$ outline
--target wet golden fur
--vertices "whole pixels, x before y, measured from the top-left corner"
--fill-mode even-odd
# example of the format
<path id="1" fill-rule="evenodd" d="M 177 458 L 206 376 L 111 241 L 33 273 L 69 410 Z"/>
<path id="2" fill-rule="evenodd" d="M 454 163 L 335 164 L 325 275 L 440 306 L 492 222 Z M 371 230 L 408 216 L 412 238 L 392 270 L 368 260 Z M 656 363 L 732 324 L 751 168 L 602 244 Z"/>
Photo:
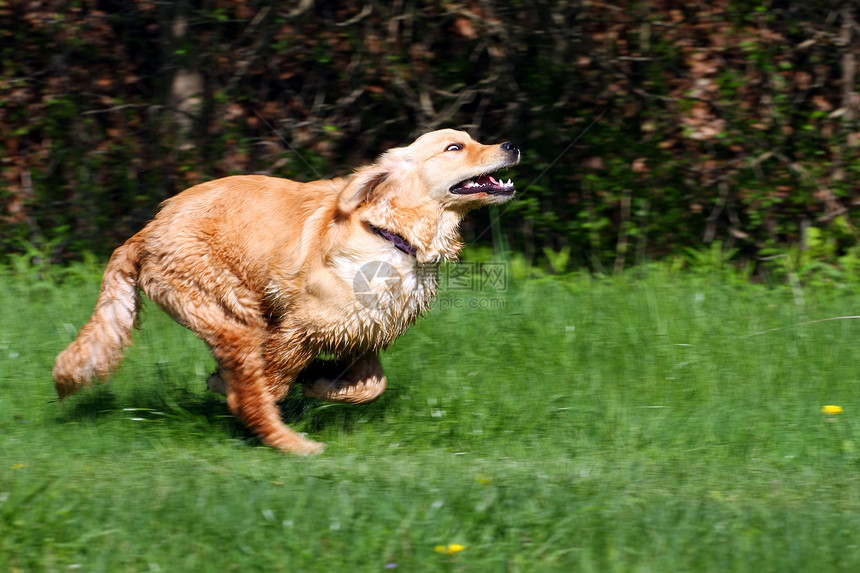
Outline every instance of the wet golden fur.
<path id="1" fill-rule="evenodd" d="M 323 445 L 304 438 L 283 424 L 277 404 L 298 380 L 306 394 L 328 400 L 362 403 L 376 399 L 387 387 L 378 354 L 427 309 L 436 291 L 435 263 L 456 258 L 461 247 L 457 227 L 466 212 L 481 205 L 506 201 L 513 194 L 454 194 L 449 189 L 460 182 L 517 163 L 520 152 L 508 144 L 483 146 L 461 131 L 443 130 L 426 134 L 407 147 L 389 150 L 375 162 L 347 177 L 303 183 L 265 176 L 235 176 L 200 184 L 166 201 L 155 219 L 115 251 L 109 263 L 94 314 L 73 343 L 55 360 L 54 376 L 59 396 L 65 397 L 93 380 L 105 380 L 119 363 L 137 317 L 141 289 L 176 320 L 207 342 L 220 368 L 209 380 L 210 388 L 227 394 L 229 409 L 265 442 L 284 451 L 302 454 L 320 453 Z M 367 275 L 384 267 L 393 280 L 381 286 L 372 281 L 372 292 L 357 294 L 355 286 Z M 375 231 L 374 227 L 398 234 L 416 248 L 414 257 Z M 322 352 L 338 356 L 337 362 L 315 360 Z"/>

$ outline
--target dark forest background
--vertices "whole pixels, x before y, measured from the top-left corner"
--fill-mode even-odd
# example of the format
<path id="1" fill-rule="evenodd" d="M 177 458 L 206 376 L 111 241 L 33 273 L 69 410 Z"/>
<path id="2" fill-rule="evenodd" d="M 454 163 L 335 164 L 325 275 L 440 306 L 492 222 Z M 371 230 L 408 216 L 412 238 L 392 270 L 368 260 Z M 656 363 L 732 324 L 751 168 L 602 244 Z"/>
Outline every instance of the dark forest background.
<path id="1" fill-rule="evenodd" d="M 809 252 L 835 266 L 860 259 L 856 212 L 860 197 L 860 76 L 860 12 L 856 0 L 564 1 L 560 0 L 362 1 L 265 1 L 0 0 L 0 257 L 36 250 L 52 262 L 66 262 L 90 253 L 105 256 L 154 214 L 160 201 L 198 182 L 230 174 L 255 172 L 306 180 L 342 174 L 423 132 L 442 127 L 461 127 L 486 143 L 513 139 L 524 151 L 523 163 L 510 173 L 519 186 L 518 200 L 501 209 L 473 214 L 463 230 L 471 242 L 517 251 L 534 265 L 585 266 L 601 271 L 618 271 L 642 261 L 680 253 L 727 252 L 756 264 L 781 251 Z"/>

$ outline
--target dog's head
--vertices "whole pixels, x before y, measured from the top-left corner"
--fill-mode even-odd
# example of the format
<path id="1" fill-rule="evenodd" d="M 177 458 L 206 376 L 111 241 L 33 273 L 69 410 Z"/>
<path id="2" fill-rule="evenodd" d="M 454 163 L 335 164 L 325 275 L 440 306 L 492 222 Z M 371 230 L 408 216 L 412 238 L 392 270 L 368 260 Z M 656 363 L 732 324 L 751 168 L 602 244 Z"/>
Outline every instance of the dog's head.
<path id="1" fill-rule="evenodd" d="M 451 129 L 443 129 L 422 135 L 407 147 L 395 148 L 386 152 L 373 164 L 359 170 L 340 195 L 339 206 L 342 212 L 349 213 L 365 202 L 373 201 L 375 193 L 382 196 L 377 199 L 391 200 L 403 207 L 410 208 L 434 203 L 437 208 L 464 213 L 482 205 L 504 203 L 515 195 L 514 183 L 494 177 L 495 172 L 518 163 L 521 151 L 509 142 L 493 145 L 484 145 L 471 138 L 467 133 Z"/>
<path id="2" fill-rule="evenodd" d="M 493 145 L 484 145 L 474 140 L 465 132 L 447 129 L 428 133 L 420 137 L 408 147 L 402 149 L 407 161 L 414 162 L 417 171 L 429 194 L 443 205 L 472 208 L 485 204 L 502 203 L 511 199 L 515 193 L 514 183 L 497 179 L 492 173 L 520 162 L 520 150 L 509 142 Z"/>

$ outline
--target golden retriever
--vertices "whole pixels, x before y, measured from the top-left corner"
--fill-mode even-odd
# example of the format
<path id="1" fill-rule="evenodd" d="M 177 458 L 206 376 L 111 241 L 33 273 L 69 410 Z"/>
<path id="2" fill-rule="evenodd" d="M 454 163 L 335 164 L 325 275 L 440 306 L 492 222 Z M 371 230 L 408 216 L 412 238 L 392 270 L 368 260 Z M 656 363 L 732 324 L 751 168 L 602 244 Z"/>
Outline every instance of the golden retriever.
<path id="1" fill-rule="evenodd" d="M 424 134 L 410 145 L 385 152 L 375 163 L 360 168 L 348 177 L 304 183 L 258 175 L 228 177 L 197 185 L 166 201 L 156 217 L 112 254 L 93 315 L 73 343 L 57 357 L 53 373 L 59 396 L 65 398 L 93 380 L 105 380 L 119 363 L 137 319 L 140 290 L 209 345 L 219 369 L 208 381 L 211 389 L 225 393 L 232 412 L 265 443 L 290 453 L 309 454 L 321 453 L 324 445 L 307 439 L 284 424 L 277 404 L 297 381 L 306 395 L 332 401 L 368 403 L 384 392 L 387 383 L 378 355 L 430 306 L 437 287 L 436 264 L 456 258 L 462 246 L 457 229 L 465 213 L 481 205 L 507 202 L 514 194 L 514 184 L 497 180 L 491 173 L 519 162 L 520 152 L 513 144 L 482 145 L 463 132 L 447 129 Z M 320 360 L 320 355 L 334 355 L 337 360 Z"/>

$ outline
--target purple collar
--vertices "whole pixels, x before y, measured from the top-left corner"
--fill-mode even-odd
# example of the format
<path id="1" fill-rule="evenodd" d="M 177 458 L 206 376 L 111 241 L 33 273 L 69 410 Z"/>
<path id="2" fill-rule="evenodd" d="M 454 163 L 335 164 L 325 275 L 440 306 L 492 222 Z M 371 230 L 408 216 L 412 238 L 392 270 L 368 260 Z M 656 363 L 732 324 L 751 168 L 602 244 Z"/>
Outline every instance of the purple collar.
<path id="1" fill-rule="evenodd" d="M 414 257 L 417 253 L 417 248 L 400 235 L 387 230 L 370 225 L 371 230 L 380 236 L 392 243 L 396 248 L 409 255 Z"/>

